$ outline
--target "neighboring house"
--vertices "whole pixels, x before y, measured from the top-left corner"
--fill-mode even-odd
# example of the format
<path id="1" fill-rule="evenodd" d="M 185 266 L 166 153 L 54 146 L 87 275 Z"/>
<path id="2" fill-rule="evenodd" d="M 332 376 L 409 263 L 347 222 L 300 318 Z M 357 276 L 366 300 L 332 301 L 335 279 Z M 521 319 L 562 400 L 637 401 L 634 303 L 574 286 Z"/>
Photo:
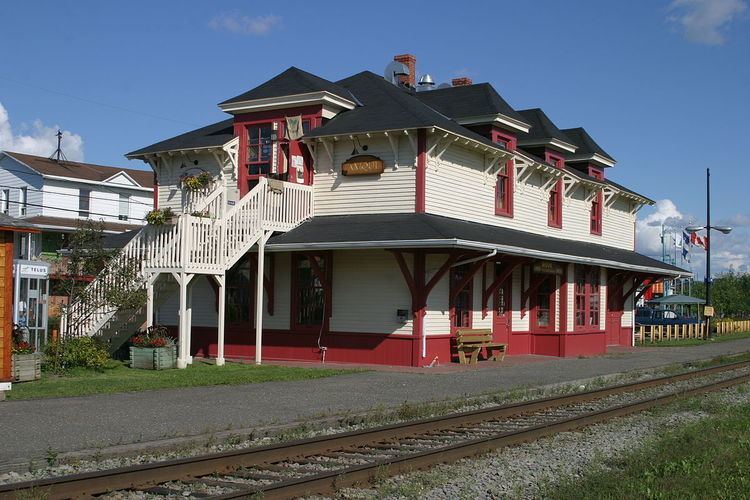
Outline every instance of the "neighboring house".
<path id="1" fill-rule="evenodd" d="M 8 151 L 0 151 L 0 212 L 23 220 L 41 229 L 41 233 L 32 234 L 16 233 L 15 259 L 52 261 L 52 278 L 58 273 L 55 264 L 58 251 L 66 245 L 68 235 L 74 231 L 81 220 L 103 221 L 104 233 L 118 233 L 139 228 L 144 224 L 145 214 L 153 208 L 153 172 L 53 159 Z M 51 287 L 55 289 L 54 278 Z"/>
<path id="2" fill-rule="evenodd" d="M 540 108 L 516 112 L 489 83 L 473 85 L 464 77 L 436 90 L 415 82 L 416 58 L 405 54 L 389 65 L 384 78 L 367 70 L 334 83 L 293 67 L 250 91 L 218 104 L 233 117 L 129 153 L 126 157 L 146 161 L 158 175 L 157 204 L 182 213 L 175 225 L 144 228 L 124 245 L 121 262 L 141 262 L 149 301 L 138 315 L 94 311 L 79 302 L 65 330 L 71 334 L 100 334 L 119 346 L 139 324 L 158 322 L 176 327 L 179 338 L 178 366 L 184 367 L 194 354 L 261 360 L 261 354 L 274 359 L 327 360 L 421 366 L 455 359 L 455 332 L 461 328 L 486 328 L 514 354 L 569 356 L 604 353 L 608 345 L 632 345 L 633 304 L 643 280 L 686 275 L 685 271 L 634 252 L 636 212 L 652 200 L 609 179 L 615 162 L 582 127 L 560 130 Z M 180 179 L 206 171 L 214 183 L 201 192 L 187 190 Z M 108 284 L 96 281 L 91 285 L 101 292 Z"/>
<path id="3" fill-rule="evenodd" d="M 53 252 L 60 248 L 59 243 L 65 235 L 75 230 L 78 222 L 85 219 L 103 221 L 105 233 L 118 233 L 138 228 L 144 224 L 145 214 L 153 208 L 153 172 L 53 159 L 7 151 L 0 151 L 0 211 L 11 216 L 21 218 L 43 229 L 41 240 L 24 246 L 25 259 L 37 257 L 42 250 Z"/>

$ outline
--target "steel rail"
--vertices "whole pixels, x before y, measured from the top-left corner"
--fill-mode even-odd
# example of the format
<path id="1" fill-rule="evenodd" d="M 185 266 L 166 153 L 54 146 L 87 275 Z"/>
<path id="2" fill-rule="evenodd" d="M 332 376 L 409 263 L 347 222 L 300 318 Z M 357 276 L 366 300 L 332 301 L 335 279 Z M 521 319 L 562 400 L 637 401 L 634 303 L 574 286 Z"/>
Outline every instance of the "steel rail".
<path id="1" fill-rule="evenodd" d="M 388 475 L 395 475 L 429 467 L 441 463 L 452 462 L 501 448 L 535 440 L 558 433 L 578 429 L 617 417 L 621 417 L 670 403 L 678 399 L 723 389 L 744 383 L 750 382 L 750 373 L 741 376 L 643 400 L 527 428 L 463 442 L 427 451 L 350 467 L 346 469 L 321 473 L 314 476 L 287 480 L 253 490 L 215 496 L 210 498 L 225 500 L 243 498 L 256 494 L 266 500 L 295 498 L 312 494 L 331 494 L 341 488 L 369 483 L 376 477 L 381 476 L 384 467 Z"/>
<path id="2" fill-rule="evenodd" d="M 149 487 L 170 481 L 189 480 L 211 474 L 223 474 L 239 468 L 256 466 L 292 458 L 324 453 L 331 450 L 420 434 L 436 430 L 443 430 L 498 418 L 537 412 L 546 409 L 587 402 L 617 394 L 642 390 L 666 384 L 739 369 L 750 366 L 750 361 L 743 361 L 597 389 L 437 417 L 324 436 L 286 442 L 267 446 L 244 449 L 85 473 L 0 485 L 0 500 L 40 494 L 49 499 L 81 498 L 117 490 Z M 390 461 L 391 466 L 397 468 L 405 459 L 413 460 L 408 467 L 416 468 L 422 453 Z M 347 469 L 346 477 L 353 476 L 362 481 L 361 473 L 356 473 L 357 467 Z M 249 493 L 245 491 L 225 498 L 237 498 Z M 263 492 L 265 498 L 276 490 L 272 488 Z M 336 477 L 342 476 L 342 472 L 335 472 Z M 362 470 L 371 470 L 363 465 Z"/>

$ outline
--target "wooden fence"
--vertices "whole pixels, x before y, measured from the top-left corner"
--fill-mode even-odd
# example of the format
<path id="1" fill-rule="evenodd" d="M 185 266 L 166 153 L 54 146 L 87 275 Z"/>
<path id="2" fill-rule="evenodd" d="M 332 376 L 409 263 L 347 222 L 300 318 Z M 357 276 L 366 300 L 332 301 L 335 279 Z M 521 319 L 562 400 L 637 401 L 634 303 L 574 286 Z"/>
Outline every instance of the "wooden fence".
<path id="1" fill-rule="evenodd" d="M 666 340 L 685 339 L 695 338 L 700 339 L 705 339 L 705 323 L 699 324 L 677 325 L 637 325 L 635 332 L 635 343 L 640 344 L 657 342 Z"/>
<path id="2" fill-rule="evenodd" d="M 716 331 L 716 335 L 722 335 L 734 333 L 745 332 L 750 332 L 750 320 L 741 320 L 737 321 L 720 321 L 715 323 Z"/>

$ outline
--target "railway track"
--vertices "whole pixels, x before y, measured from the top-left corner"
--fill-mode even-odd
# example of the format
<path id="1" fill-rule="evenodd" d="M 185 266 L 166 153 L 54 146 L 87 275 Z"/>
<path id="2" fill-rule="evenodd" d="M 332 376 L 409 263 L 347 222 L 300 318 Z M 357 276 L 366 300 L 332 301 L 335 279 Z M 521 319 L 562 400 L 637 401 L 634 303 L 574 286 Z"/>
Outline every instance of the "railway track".
<path id="1" fill-rule="evenodd" d="M 185 498 L 186 490 L 191 498 L 236 499 L 258 495 L 265 499 L 297 497 L 313 493 L 329 494 L 340 488 L 369 482 L 375 477 L 395 474 L 455 460 L 503 447 L 578 428 L 666 404 L 680 398 L 723 389 L 750 381 L 750 362 L 739 362 L 627 384 L 415 421 L 265 446 L 147 464 L 4 485 L 0 485 L 0 499 L 42 497 L 52 499 L 92 497 L 115 491 L 135 491 L 175 498 Z"/>

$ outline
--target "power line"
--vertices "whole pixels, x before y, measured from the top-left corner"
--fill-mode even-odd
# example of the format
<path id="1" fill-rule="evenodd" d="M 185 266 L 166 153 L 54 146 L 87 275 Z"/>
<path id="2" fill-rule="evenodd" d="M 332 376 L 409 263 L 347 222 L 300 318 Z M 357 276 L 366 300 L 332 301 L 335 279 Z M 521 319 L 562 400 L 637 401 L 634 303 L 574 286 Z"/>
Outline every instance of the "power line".
<path id="1" fill-rule="evenodd" d="M 0 167 L 0 170 L 17 173 L 22 175 L 31 176 L 44 176 L 36 171 L 26 172 L 18 170 L 5 167 Z M 119 192 L 111 190 L 111 189 L 105 186 L 98 186 L 102 191 L 109 192 L 113 194 L 120 194 Z M 133 202 L 135 203 L 139 203 L 146 206 L 151 206 L 150 204 L 142 202 Z M 43 192 L 45 191 L 34 188 L 29 189 L 39 192 Z M 21 187 L 14 186 L 4 186 L 7 187 L 19 189 Z M 69 182 L 75 182 L 73 177 Z M 123 186 L 122 190 L 123 189 L 127 189 L 127 186 Z M 61 193 L 54 193 L 57 194 L 63 194 Z M 76 194 L 71 196 L 77 196 Z"/>
<path id="2" fill-rule="evenodd" d="M 134 110 L 120 106 L 106 103 L 74 95 L 22 81 L 16 80 L 0 74 L 0 79 L 19 85 L 28 87 L 63 96 L 69 98 L 129 113 L 166 121 L 198 127 L 198 124 L 187 122 L 140 111 Z"/>
<path id="3" fill-rule="evenodd" d="M 69 209 L 56 207 L 52 207 L 40 204 L 29 203 L 25 203 L 11 200 L 2 200 L 3 203 L 10 203 L 27 206 L 43 208 L 54 210 L 70 212 L 74 212 L 78 214 L 83 211 L 90 215 L 96 215 L 106 217 L 115 217 L 111 214 L 107 214 L 73 209 Z M 132 217 L 128 217 L 128 220 L 142 221 L 146 219 Z"/>

